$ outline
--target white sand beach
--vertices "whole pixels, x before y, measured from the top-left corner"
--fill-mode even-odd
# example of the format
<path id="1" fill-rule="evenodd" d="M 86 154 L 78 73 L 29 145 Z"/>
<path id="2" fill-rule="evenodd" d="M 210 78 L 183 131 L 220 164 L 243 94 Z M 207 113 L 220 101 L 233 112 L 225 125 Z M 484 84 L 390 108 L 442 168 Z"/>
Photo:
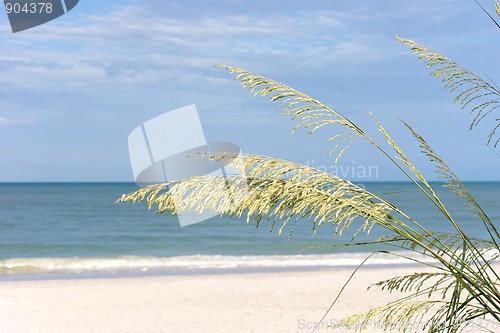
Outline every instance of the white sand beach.
<path id="1" fill-rule="evenodd" d="M 0 282 L 0 332 L 89 333 L 186 332 L 310 332 L 328 308 L 353 269 L 312 270 L 311 271 L 207 275 L 186 275 L 147 277 Z M 368 285 L 382 279 L 418 271 L 421 267 L 366 268 L 358 273 L 324 323 L 319 326 L 316 332 L 346 331 L 326 328 L 328 323 L 392 299 L 396 296 L 373 288 L 367 291 Z"/>

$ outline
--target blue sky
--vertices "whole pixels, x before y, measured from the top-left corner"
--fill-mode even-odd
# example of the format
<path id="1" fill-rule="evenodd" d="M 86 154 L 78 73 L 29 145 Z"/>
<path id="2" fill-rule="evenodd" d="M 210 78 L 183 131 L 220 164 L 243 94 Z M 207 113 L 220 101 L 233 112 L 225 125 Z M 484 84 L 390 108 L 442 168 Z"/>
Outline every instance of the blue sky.
<path id="1" fill-rule="evenodd" d="M 264 99 L 253 97 L 223 71 L 213 68 L 216 64 L 225 63 L 268 76 L 309 94 L 347 116 L 384 143 L 366 112 L 371 111 L 408 152 L 423 173 L 433 178 L 433 169 L 419 153 L 417 145 L 398 120 L 402 118 L 414 126 L 463 180 L 500 180 L 500 149 L 493 150 L 485 144 L 489 127 L 486 123 L 469 133 L 470 116 L 452 103 L 452 96 L 426 72 L 415 56 L 395 40 L 395 34 L 412 39 L 453 59 L 479 74 L 500 82 L 499 32 L 472 0 L 424 0 L 416 2 L 388 1 L 236 1 L 105 1 L 82 0 L 71 12 L 49 23 L 12 35 L 5 12 L 0 12 L 0 181 L 133 181 L 128 154 L 127 137 L 136 126 L 164 112 L 194 103 L 198 109 L 207 139 L 211 141 L 228 141 L 238 143 L 244 152 L 274 156 L 339 172 L 356 181 L 399 180 L 403 179 L 376 150 L 360 142 L 349 149 L 336 167 L 328 153 L 332 146 L 326 139 L 328 131 L 307 137 L 303 132 L 291 134 L 292 121 L 280 116 L 277 107 Z M 357 174 L 359 170 L 371 168 L 372 175 Z M 483 6 L 493 8 L 494 1 L 483 0 Z"/>

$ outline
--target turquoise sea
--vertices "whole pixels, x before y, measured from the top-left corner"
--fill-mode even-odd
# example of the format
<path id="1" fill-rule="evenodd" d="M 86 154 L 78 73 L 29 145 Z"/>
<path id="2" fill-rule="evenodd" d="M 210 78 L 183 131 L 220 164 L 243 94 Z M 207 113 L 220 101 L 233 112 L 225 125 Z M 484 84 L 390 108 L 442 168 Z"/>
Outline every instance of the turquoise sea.
<path id="1" fill-rule="evenodd" d="M 323 226 L 313 235 L 311 221 L 306 219 L 299 221 L 291 238 L 287 229 L 279 236 L 277 232 L 269 233 L 270 221 L 263 221 L 257 230 L 253 221 L 247 224 L 244 219 L 233 219 L 226 217 L 218 217 L 193 225 L 181 228 L 175 216 L 158 214 L 148 211 L 145 204 L 114 204 L 115 200 L 123 194 L 138 189 L 133 183 L 2 183 L 0 187 L 0 279 L 9 279 L 21 276 L 45 276 L 81 274 L 159 274 L 199 272 L 204 270 L 247 269 L 287 269 L 317 267 L 355 266 L 369 253 L 382 248 L 373 245 L 356 247 L 332 246 L 350 241 L 354 230 L 336 238 L 332 237 L 334 230 L 330 225 Z M 411 183 L 389 182 L 375 182 L 362 184 L 369 190 L 378 194 L 387 193 L 386 197 L 424 225 L 434 230 L 451 231 L 450 227 L 420 193 L 413 190 Z M 465 183 L 494 223 L 500 224 L 500 182 L 474 182 Z M 442 184 L 434 183 L 437 191 L 442 196 L 449 209 L 468 234 L 480 237 L 487 237 L 480 222 L 467 209 L 461 200 L 449 194 Z M 370 262 L 379 265 L 404 264 L 402 260 L 396 257 L 379 255 Z M 384 230 L 375 227 L 370 235 L 360 234 L 355 240 L 366 241 L 386 234 Z"/>

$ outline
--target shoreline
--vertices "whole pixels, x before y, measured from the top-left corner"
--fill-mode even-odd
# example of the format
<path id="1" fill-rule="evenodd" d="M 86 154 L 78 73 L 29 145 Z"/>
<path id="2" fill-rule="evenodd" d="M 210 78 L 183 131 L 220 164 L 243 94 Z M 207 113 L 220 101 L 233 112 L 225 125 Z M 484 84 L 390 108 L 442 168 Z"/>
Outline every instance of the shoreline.
<path id="1" fill-rule="evenodd" d="M 33 280 L 108 278 L 160 276 L 238 274 L 276 272 L 285 272 L 340 269 L 354 269 L 371 254 L 367 252 L 353 252 L 347 253 L 296 255 L 252 255 L 240 256 L 206 255 L 159 257 L 144 256 L 92 257 L 26 258 L 0 259 L 0 281 Z M 407 260 L 403 260 L 397 256 L 378 255 L 373 257 L 363 265 L 367 267 L 379 268 L 387 267 L 410 267 L 418 264 Z M 429 263 L 434 262 L 422 256 L 421 260 Z"/>
<path id="2" fill-rule="evenodd" d="M 349 271 L 354 271 L 357 266 L 349 265 L 343 265 L 339 266 L 314 266 L 264 267 L 242 268 L 224 268 L 220 269 L 214 268 L 179 270 L 126 271 L 112 272 L 88 272 L 84 273 L 78 272 L 54 273 L 13 274 L 6 274 L 0 275 L 0 288 L 3 283 L 21 281 L 19 282 L 40 281 L 88 280 L 113 279 L 119 279 L 159 277 L 207 276 L 228 275 L 264 274 L 279 273 L 324 272 L 342 270 Z M 415 263 L 396 263 L 394 264 L 367 264 L 363 265 L 363 270 L 376 270 L 416 268 L 417 269 L 425 266 Z"/>

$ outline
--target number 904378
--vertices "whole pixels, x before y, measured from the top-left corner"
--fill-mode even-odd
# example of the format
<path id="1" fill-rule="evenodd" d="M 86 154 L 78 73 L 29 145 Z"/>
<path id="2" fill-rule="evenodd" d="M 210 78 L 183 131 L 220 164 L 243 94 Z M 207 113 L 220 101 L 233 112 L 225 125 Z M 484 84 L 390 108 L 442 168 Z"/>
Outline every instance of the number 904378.
<path id="1" fill-rule="evenodd" d="M 52 3 L 40 2 L 31 2 L 29 3 L 23 3 L 25 4 L 17 3 L 6 3 L 5 8 L 8 14 L 14 13 L 15 14 L 25 13 L 26 14 L 51 14 L 53 10 Z"/>

